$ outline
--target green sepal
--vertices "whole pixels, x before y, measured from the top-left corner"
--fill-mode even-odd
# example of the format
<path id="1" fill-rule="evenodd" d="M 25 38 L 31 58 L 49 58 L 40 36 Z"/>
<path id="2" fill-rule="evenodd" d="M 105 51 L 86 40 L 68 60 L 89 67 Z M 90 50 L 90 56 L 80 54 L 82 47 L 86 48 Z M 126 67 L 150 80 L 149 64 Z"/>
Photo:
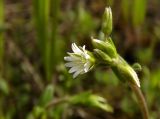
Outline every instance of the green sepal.
<path id="1" fill-rule="evenodd" d="M 113 64 L 114 64 L 112 67 L 113 72 L 114 72 L 121 81 L 127 81 L 132 83 L 138 86 L 139 88 L 140 86 L 140 84 L 139 79 L 136 73 L 132 67 L 120 56 L 119 55 L 118 60 L 117 58 Z"/>
<path id="2" fill-rule="evenodd" d="M 94 54 L 95 52 L 96 57 L 98 60 L 96 61 L 101 62 L 106 64 L 110 64 L 111 66 L 112 60 L 110 57 L 111 56 L 109 56 L 105 53 L 102 51 L 98 49 L 94 49 Z"/>
<path id="3" fill-rule="evenodd" d="M 114 46 L 109 42 L 107 41 L 102 41 L 97 39 L 93 39 L 92 37 L 92 41 L 93 45 L 95 48 L 100 50 L 104 52 L 112 58 L 113 58 L 117 57 L 117 53 Z"/>
<path id="4" fill-rule="evenodd" d="M 105 40 L 105 42 L 111 44 L 114 52 L 116 55 L 117 57 L 117 51 L 113 41 L 112 41 L 111 37 L 107 37 Z"/>

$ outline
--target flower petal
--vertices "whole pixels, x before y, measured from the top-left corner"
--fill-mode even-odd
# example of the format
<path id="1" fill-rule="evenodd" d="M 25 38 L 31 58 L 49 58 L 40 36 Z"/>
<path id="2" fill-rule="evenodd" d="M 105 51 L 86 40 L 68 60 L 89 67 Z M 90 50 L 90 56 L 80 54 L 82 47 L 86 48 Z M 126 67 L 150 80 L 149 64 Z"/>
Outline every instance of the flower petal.
<path id="1" fill-rule="evenodd" d="M 69 70 L 69 73 L 71 73 L 75 72 L 79 70 L 82 70 L 84 68 L 79 66 L 75 66 L 73 67 Z"/>
<path id="2" fill-rule="evenodd" d="M 77 65 L 73 62 L 68 62 L 70 63 L 66 63 L 65 66 L 68 67 L 72 67 Z"/>
<path id="3" fill-rule="evenodd" d="M 63 58 L 65 59 L 63 60 L 68 61 L 74 61 L 72 60 L 73 58 L 69 56 L 67 56 Z"/>
<path id="4" fill-rule="evenodd" d="M 74 62 L 69 62 L 65 64 L 66 67 L 70 67 L 79 66 L 83 66 L 85 64 L 83 62 L 79 61 L 72 61 Z"/>
<path id="5" fill-rule="evenodd" d="M 83 47 L 83 51 L 85 51 L 85 44 Z"/>
<path id="6" fill-rule="evenodd" d="M 74 53 L 79 53 L 77 54 L 81 53 L 82 53 L 82 52 L 75 43 L 72 43 L 72 49 Z"/>
<path id="7" fill-rule="evenodd" d="M 68 56 L 64 57 L 64 60 L 67 61 L 75 61 L 80 60 L 79 57 L 73 56 Z"/>
<path id="8" fill-rule="evenodd" d="M 83 70 L 80 70 L 78 71 L 73 74 L 73 78 L 76 78 L 79 74 L 83 72 Z"/>
<path id="9" fill-rule="evenodd" d="M 91 63 L 90 65 L 90 62 L 88 62 L 84 64 L 84 69 L 85 73 L 89 71 Z"/>

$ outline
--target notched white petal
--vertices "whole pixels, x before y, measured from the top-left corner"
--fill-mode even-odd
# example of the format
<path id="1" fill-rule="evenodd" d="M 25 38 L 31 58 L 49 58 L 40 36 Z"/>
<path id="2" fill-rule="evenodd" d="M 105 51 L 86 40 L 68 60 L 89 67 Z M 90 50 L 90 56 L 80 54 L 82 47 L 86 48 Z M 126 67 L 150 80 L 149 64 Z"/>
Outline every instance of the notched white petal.
<path id="1" fill-rule="evenodd" d="M 90 62 L 88 62 L 84 64 L 84 71 L 87 72 L 89 71 L 91 63 L 90 65 Z"/>
<path id="2" fill-rule="evenodd" d="M 68 67 L 72 67 L 76 65 L 74 62 L 68 62 L 70 63 L 66 63 L 65 66 Z"/>
<path id="3" fill-rule="evenodd" d="M 85 46 L 84 44 L 83 49 L 85 52 Z"/>
<path id="4" fill-rule="evenodd" d="M 68 56 L 64 57 L 64 60 L 67 61 L 79 61 L 80 59 L 78 57 L 74 56 Z"/>
<path id="5" fill-rule="evenodd" d="M 69 56 L 63 58 L 65 59 L 63 60 L 68 61 L 72 61 L 72 58 Z"/>
<path id="6" fill-rule="evenodd" d="M 69 71 L 69 73 L 71 73 L 75 72 L 82 69 L 81 68 L 80 66 L 76 66 L 72 67 Z"/>
<path id="7" fill-rule="evenodd" d="M 82 53 L 82 52 L 74 42 L 72 45 L 72 49 L 74 53 Z"/>
<path id="8" fill-rule="evenodd" d="M 73 74 L 73 78 L 76 78 L 78 75 L 83 73 L 83 70 L 79 70 Z"/>

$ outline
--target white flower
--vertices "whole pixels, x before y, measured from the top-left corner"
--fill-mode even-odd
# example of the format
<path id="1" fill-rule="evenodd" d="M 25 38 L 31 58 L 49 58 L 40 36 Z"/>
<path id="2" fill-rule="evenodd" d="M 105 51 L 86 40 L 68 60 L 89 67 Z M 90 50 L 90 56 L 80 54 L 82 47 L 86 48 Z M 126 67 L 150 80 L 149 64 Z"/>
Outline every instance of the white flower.
<path id="1" fill-rule="evenodd" d="M 74 43 L 72 43 L 72 47 L 73 53 L 68 53 L 69 56 L 64 57 L 64 61 L 65 60 L 69 62 L 65 64 L 66 67 L 70 67 L 69 73 L 74 73 L 73 76 L 73 78 L 77 77 L 79 74 L 83 74 L 89 71 L 94 65 L 94 57 L 86 50 L 85 49 L 85 44 L 83 47 L 79 47 Z"/>

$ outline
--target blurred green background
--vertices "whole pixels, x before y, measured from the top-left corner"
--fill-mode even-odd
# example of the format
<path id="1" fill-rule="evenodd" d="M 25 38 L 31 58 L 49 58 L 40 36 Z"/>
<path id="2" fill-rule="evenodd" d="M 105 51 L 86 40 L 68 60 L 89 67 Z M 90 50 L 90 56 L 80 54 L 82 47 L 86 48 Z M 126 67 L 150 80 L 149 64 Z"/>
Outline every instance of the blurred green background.
<path id="1" fill-rule="evenodd" d="M 109 68 L 106 67 L 102 68 L 97 67 L 89 73 L 80 76 L 74 80 L 65 67 L 63 57 L 68 54 L 65 53 L 71 50 L 71 43 L 74 42 L 81 46 L 85 44 L 88 50 L 92 50 L 93 46 L 91 44 L 90 36 L 98 37 L 101 27 L 102 16 L 106 6 L 112 6 L 114 29 L 112 33 L 113 40 L 120 54 L 131 64 L 138 61 L 142 66 L 143 70 L 138 73 L 141 84 L 141 88 L 146 98 L 150 114 L 150 119 L 160 119 L 160 34 L 160 0 L 0 0 L 0 119 L 142 119 L 140 110 L 135 96 L 127 85 L 119 81 Z M 105 98 L 107 102 L 104 101 Z"/>

